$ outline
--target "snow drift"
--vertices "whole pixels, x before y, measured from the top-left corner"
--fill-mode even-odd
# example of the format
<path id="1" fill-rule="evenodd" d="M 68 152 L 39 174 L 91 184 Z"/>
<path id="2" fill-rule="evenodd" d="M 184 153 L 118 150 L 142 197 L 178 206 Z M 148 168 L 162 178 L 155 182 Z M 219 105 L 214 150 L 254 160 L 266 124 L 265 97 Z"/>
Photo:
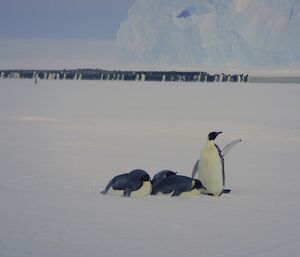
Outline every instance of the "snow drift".
<path id="1" fill-rule="evenodd" d="M 155 0 L 151 1 L 137 0 L 128 12 L 128 17 L 121 25 L 117 37 L 117 46 L 120 59 L 124 62 L 188 65 L 209 65 L 244 66 L 281 67 L 288 64 L 292 65 L 300 64 L 300 53 L 298 49 L 300 42 L 300 1 L 296 0 L 187 0 Z"/>

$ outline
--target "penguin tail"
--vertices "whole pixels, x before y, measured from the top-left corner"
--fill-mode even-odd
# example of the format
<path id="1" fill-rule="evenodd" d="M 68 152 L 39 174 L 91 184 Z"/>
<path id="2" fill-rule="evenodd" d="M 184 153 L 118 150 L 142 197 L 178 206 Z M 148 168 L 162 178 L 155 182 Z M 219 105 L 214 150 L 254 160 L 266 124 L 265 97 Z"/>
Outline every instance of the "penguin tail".
<path id="1" fill-rule="evenodd" d="M 236 140 L 235 140 L 230 143 L 224 147 L 221 151 L 221 155 L 224 157 L 235 145 L 243 141 L 240 139 Z"/>
<path id="2" fill-rule="evenodd" d="M 108 194 L 107 193 L 112 186 L 113 180 L 113 178 L 108 184 L 104 190 L 99 193 L 106 195 L 104 194 Z"/>

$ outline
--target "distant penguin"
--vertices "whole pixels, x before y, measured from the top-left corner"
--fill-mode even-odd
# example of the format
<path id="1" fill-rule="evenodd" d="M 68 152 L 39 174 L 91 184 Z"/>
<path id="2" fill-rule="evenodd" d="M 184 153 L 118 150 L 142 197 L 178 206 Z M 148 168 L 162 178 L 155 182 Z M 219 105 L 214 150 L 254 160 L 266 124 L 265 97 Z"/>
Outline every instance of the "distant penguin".
<path id="1" fill-rule="evenodd" d="M 171 174 L 162 179 L 153 185 L 151 195 L 155 195 L 162 194 L 168 195 L 171 194 L 171 196 L 185 196 L 200 195 L 200 190 L 204 188 L 202 184 L 199 180 L 190 178 L 186 176 L 178 175 L 174 172 Z"/>
<path id="2" fill-rule="evenodd" d="M 202 182 L 206 189 L 202 189 L 202 193 L 215 196 L 219 196 L 223 193 L 229 193 L 231 189 L 224 189 L 225 183 L 225 177 L 224 156 L 238 143 L 242 140 L 236 140 L 227 145 L 221 150 L 218 145 L 216 145 L 214 141 L 218 135 L 223 132 L 211 132 L 208 136 L 208 141 L 206 145 L 201 152 L 200 158 L 195 165 L 192 174 L 193 179 L 198 171 L 198 179 Z"/>
<path id="3" fill-rule="evenodd" d="M 106 187 L 105 190 L 100 193 L 104 194 L 121 196 L 130 197 L 143 197 L 148 195 L 151 193 L 152 187 L 149 174 L 146 171 L 137 169 L 139 170 L 134 170 L 128 173 L 123 174 L 116 176 L 112 179 L 110 181 Z"/>
<path id="4" fill-rule="evenodd" d="M 178 174 L 177 173 L 170 170 L 163 170 L 159 172 L 153 177 L 152 182 L 152 187 L 154 186 L 162 180 L 169 176 L 174 175 Z"/>

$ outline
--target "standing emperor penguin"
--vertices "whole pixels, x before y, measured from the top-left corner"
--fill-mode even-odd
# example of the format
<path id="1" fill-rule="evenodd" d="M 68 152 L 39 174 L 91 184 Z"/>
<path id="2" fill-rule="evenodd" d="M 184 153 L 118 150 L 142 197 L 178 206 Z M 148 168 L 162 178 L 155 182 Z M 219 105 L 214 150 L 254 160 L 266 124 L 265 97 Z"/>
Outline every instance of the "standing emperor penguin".
<path id="1" fill-rule="evenodd" d="M 204 148 L 203 148 L 201 152 L 200 159 L 196 163 L 193 170 L 192 177 L 194 178 L 198 171 L 198 178 L 203 184 L 204 188 L 200 191 L 204 194 L 215 196 L 219 196 L 223 193 L 229 193 L 231 189 L 224 189 L 225 183 L 224 157 L 233 146 L 242 141 L 240 140 L 236 140 L 227 145 L 221 150 L 218 145 L 216 145 L 214 141 L 221 132 L 211 132 L 208 136 L 208 141 Z"/>

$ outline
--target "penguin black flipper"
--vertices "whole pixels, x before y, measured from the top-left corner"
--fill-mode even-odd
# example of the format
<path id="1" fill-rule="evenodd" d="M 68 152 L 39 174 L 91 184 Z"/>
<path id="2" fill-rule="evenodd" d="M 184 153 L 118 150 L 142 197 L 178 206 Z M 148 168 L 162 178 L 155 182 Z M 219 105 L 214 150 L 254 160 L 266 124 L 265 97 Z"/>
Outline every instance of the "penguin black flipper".
<path id="1" fill-rule="evenodd" d="M 241 139 L 237 139 L 239 140 L 235 140 L 225 146 L 221 151 L 221 155 L 224 157 L 234 146 L 242 141 Z"/>
<path id="2" fill-rule="evenodd" d="M 216 145 L 217 148 L 221 159 L 222 165 L 223 182 L 223 186 L 225 186 L 225 162 L 224 157 L 234 146 L 242 141 L 241 139 L 237 139 L 239 140 L 235 140 L 226 145 L 222 150 Z M 230 189 L 226 189 L 224 188 L 222 192 L 222 193 L 226 194 L 231 192 L 231 190 Z"/>
<path id="3" fill-rule="evenodd" d="M 111 180 L 103 191 L 101 191 L 101 194 L 107 194 L 107 193 L 111 187 Z"/>
<path id="4" fill-rule="evenodd" d="M 199 161 L 198 159 L 194 166 L 192 173 L 192 176 L 190 177 L 195 178 L 196 174 L 198 170 L 199 165 Z"/>
<path id="5" fill-rule="evenodd" d="M 217 149 L 221 160 L 222 168 L 222 174 L 223 182 L 223 186 L 225 186 L 225 169 L 224 164 L 225 166 L 224 158 L 222 154 L 222 151 L 221 150 L 217 144 L 215 144 L 215 146 Z"/>
<path id="6" fill-rule="evenodd" d="M 219 147 L 219 146 L 215 144 L 215 145 L 218 150 L 222 165 L 222 169 L 223 183 L 223 187 L 225 187 L 225 163 L 224 154 L 223 156 L 222 152 L 224 148 L 221 151 Z M 227 152 L 225 154 L 235 145 L 241 141 L 238 140 L 236 140 L 232 142 L 225 147 L 230 147 L 227 150 Z M 232 190 L 228 189 L 223 188 L 222 193 L 219 195 L 223 194 L 227 194 L 231 192 L 231 191 Z"/>

